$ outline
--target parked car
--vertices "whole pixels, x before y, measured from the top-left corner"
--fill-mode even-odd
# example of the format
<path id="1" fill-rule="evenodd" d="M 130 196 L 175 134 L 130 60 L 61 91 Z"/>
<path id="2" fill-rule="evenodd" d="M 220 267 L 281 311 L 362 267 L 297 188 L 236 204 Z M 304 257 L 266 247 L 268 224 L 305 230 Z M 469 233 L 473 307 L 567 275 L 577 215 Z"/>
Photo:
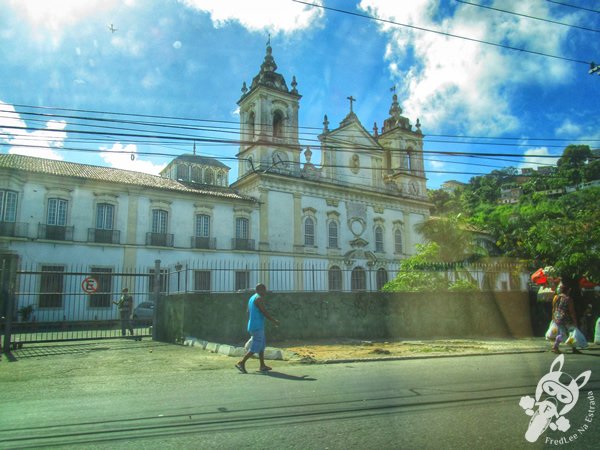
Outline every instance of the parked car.
<path id="1" fill-rule="evenodd" d="M 133 315 L 133 319 L 135 320 L 148 321 L 152 321 L 154 313 L 154 303 L 147 301 L 139 304 L 138 306 L 134 308 Z"/>

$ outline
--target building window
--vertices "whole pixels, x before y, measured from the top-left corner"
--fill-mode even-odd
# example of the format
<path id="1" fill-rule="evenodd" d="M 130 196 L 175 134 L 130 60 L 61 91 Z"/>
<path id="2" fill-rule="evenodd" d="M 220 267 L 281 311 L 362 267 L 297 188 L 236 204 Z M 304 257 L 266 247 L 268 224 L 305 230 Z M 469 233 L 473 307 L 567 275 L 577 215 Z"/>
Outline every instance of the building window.
<path id="1" fill-rule="evenodd" d="M 351 277 L 351 291 L 362 291 L 366 290 L 366 274 L 365 270 L 361 267 L 356 267 L 352 270 Z"/>
<path id="2" fill-rule="evenodd" d="M 208 168 L 205 172 L 205 184 L 208 184 L 213 185 L 214 183 L 214 173 L 212 169 Z"/>
<path id="3" fill-rule="evenodd" d="M 196 216 L 195 237 L 202 237 L 206 238 L 210 237 L 210 216 L 205 214 L 197 214 Z"/>
<path id="4" fill-rule="evenodd" d="M 197 183 L 201 183 L 202 181 L 202 172 L 200 168 L 194 165 L 191 169 L 191 181 Z"/>
<path id="5" fill-rule="evenodd" d="M 7 222 L 16 222 L 17 198 L 17 193 L 13 191 L 5 190 L 0 190 L 0 221 Z"/>
<path id="6" fill-rule="evenodd" d="M 330 291 L 342 291 L 342 272 L 339 266 L 332 266 L 328 272 L 328 282 Z"/>
<path id="7" fill-rule="evenodd" d="M 237 291 L 249 289 L 250 285 L 250 275 L 249 271 L 236 271 L 235 274 L 235 290 Z"/>
<path id="8" fill-rule="evenodd" d="M 211 291 L 211 272 L 206 270 L 194 270 L 194 291 Z"/>
<path id="9" fill-rule="evenodd" d="M 400 229 L 396 229 L 394 233 L 395 251 L 396 254 L 401 254 L 403 253 L 402 232 Z"/>
<path id="10" fill-rule="evenodd" d="M 314 219 L 311 217 L 306 217 L 304 224 L 304 244 L 307 246 L 315 246 L 315 228 Z"/>
<path id="11" fill-rule="evenodd" d="M 225 185 L 224 180 L 224 175 L 222 172 L 218 172 L 217 174 L 216 181 L 216 185 L 219 186 L 223 186 Z"/>
<path id="12" fill-rule="evenodd" d="M 188 168 L 186 165 L 182 164 L 178 164 L 176 167 L 176 176 L 177 180 L 180 180 L 187 181 L 189 176 L 188 173 Z"/>
<path id="13" fill-rule="evenodd" d="M 41 280 L 40 285 L 39 308 L 59 308 L 63 306 L 64 278 L 64 266 L 44 265 L 41 269 Z"/>
<path id="14" fill-rule="evenodd" d="M 67 211 L 68 203 L 66 200 L 55 198 L 48 199 L 47 225 L 60 226 L 66 226 L 67 218 Z"/>
<path id="15" fill-rule="evenodd" d="M 165 234 L 167 233 L 168 226 L 168 212 L 164 210 L 154 209 L 152 212 L 152 233 Z"/>
<path id="16" fill-rule="evenodd" d="M 377 271 L 376 275 L 377 291 L 381 291 L 383 287 L 388 281 L 388 275 L 387 271 L 383 268 L 379 268 Z"/>
<path id="17" fill-rule="evenodd" d="M 375 251 L 378 252 L 384 252 L 384 246 L 383 231 L 382 227 L 378 226 L 375 229 Z"/>
<path id="18" fill-rule="evenodd" d="M 247 218 L 239 217 L 237 218 L 236 219 L 236 239 L 248 239 L 249 233 L 249 221 Z"/>
<path id="19" fill-rule="evenodd" d="M 114 206 L 110 204 L 102 203 L 98 203 L 97 208 L 96 229 L 103 230 L 113 230 L 114 210 Z"/>
<path id="20" fill-rule="evenodd" d="M 338 224 L 335 220 L 331 220 L 328 224 L 328 238 L 329 248 L 335 248 L 333 249 L 339 248 L 338 235 L 338 228 L 339 230 Z"/>
<path id="21" fill-rule="evenodd" d="M 283 137 L 283 113 L 278 110 L 274 113 L 273 118 L 273 136 L 278 138 Z"/>
<path id="22" fill-rule="evenodd" d="M 107 308 L 111 307 L 112 279 L 112 268 L 91 267 L 91 277 L 95 279 L 98 287 L 95 293 L 89 295 L 89 306 L 92 308 Z"/>

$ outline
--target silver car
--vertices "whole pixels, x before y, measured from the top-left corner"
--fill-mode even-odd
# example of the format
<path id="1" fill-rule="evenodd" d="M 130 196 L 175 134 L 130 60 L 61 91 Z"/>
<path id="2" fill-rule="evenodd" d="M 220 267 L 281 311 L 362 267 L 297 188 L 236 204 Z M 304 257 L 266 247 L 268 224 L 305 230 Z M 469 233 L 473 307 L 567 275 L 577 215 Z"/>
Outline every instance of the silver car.
<path id="1" fill-rule="evenodd" d="M 147 301 L 141 303 L 134 309 L 133 314 L 133 319 L 135 320 L 148 321 L 152 321 L 154 313 L 154 303 Z"/>

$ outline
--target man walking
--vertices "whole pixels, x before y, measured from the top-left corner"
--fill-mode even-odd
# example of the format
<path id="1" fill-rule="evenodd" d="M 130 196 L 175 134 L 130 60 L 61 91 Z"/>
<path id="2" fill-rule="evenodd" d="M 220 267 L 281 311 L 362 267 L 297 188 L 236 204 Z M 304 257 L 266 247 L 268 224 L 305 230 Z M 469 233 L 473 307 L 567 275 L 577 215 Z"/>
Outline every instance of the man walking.
<path id="1" fill-rule="evenodd" d="M 122 291 L 122 294 L 118 302 L 112 302 L 118 306 L 120 317 L 122 333 L 122 337 L 126 335 L 126 329 L 130 329 L 129 330 L 132 336 L 134 333 L 130 318 L 131 318 L 133 307 L 133 300 L 132 296 L 128 292 L 128 288 L 124 288 Z"/>
<path id="2" fill-rule="evenodd" d="M 248 313 L 249 317 L 248 322 L 247 329 L 251 336 L 251 344 L 249 349 L 242 359 L 235 366 L 241 373 L 247 373 L 245 366 L 246 361 L 258 352 L 260 363 L 260 371 L 265 372 L 272 369 L 264 363 L 264 351 L 266 347 L 266 339 L 264 329 L 264 325 L 265 317 L 270 320 L 277 326 L 280 322 L 271 316 L 267 311 L 264 305 L 264 300 L 267 290 L 265 284 L 258 284 L 255 289 L 256 293 L 248 300 Z"/>

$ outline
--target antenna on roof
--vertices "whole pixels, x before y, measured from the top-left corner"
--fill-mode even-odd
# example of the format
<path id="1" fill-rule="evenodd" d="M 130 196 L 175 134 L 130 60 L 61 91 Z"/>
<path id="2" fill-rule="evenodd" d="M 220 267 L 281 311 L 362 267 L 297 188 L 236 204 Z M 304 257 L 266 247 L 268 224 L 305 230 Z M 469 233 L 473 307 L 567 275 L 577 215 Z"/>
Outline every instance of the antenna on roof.
<path id="1" fill-rule="evenodd" d="M 194 140 L 193 145 L 193 154 L 195 157 L 196 153 L 196 144 Z"/>

